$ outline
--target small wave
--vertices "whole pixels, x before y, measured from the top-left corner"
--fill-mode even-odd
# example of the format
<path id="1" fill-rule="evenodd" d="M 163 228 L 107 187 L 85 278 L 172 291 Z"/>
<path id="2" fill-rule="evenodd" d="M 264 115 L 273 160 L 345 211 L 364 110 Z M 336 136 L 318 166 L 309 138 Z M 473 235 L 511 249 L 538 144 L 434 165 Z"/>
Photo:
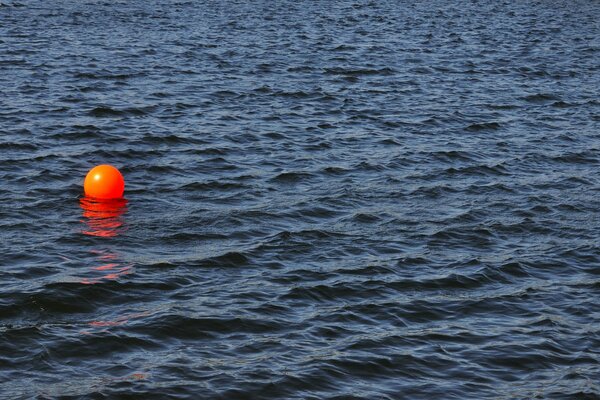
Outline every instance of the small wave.
<path id="1" fill-rule="evenodd" d="M 375 223 L 381 220 L 382 219 L 378 216 L 374 214 L 368 213 L 360 212 L 353 215 L 352 214 L 351 220 L 358 223 L 370 224 Z"/>
<path id="2" fill-rule="evenodd" d="M 349 169 L 337 166 L 328 166 L 323 169 L 322 172 L 329 175 L 342 175 L 348 173 L 352 171 Z"/>
<path id="3" fill-rule="evenodd" d="M 245 254 L 235 251 L 231 251 L 219 256 L 203 259 L 195 262 L 196 266 L 202 267 L 217 268 L 238 268 L 246 265 L 251 261 Z"/>
<path id="4" fill-rule="evenodd" d="M 361 171 L 376 171 L 380 172 L 385 170 L 386 168 L 384 165 L 376 164 L 365 161 L 363 161 L 358 164 L 354 166 L 355 169 Z"/>
<path id="5" fill-rule="evenodd" d="M 287 138 L 284 134 L 277 132 L 267 132 L 262 135 L 265 137 L 275 140 L 282 140 Z"/>
<path id="6" fill-rule="evenodd" d="M 538 93 L 536 94 L 528 95 L 520 98 L 523 100 L 530 103 L 544 103 L 551 102 L 560 101 L 559 97 L 553 94 L 547 93 Z"/>
<path id="7" fill-rule="evenodd" d="M 308 300 L 320 302 L 333 302 L 342 300 L 361 299 L 368 298 L 372 300 L 384 297 L 386 293 L 382 288 L 372 287 L 367 287 L 364 285 L 346 283 L 333 284 L 335 285 L 321 284 L 311 286 L 306 284 L 289 289 L 286 293 L 280 296 L 278 300 L 285 302 L 289 300 Z"/>
<path id="8" fill-rule="evenodd" d="M 460 190 L 454 186 L 450 185 L 443 184 L 439 184 L 434 186 L 421 186 L 409 192 L 408 196 L 421 196 L 427 198 L 438 198 L 447 194 L 454 193 L 458 192 Z"/>
<path id="9" fill-rule="evenodd" d="M 306 99 L 316 97 L 322 95 L 322 93 L 318 91 L 310 92 L 312 91 L 304 91 L 301 90 L 297 91 L 277 91 L 273 93 L 275 96 L 287 98 L 298 99 Z"/>
<path id="10" fill-rule="evenodd" d="M 253 92 L 266 94 L 267 93 L 271 93 L 273 92 L 272 88 L 267 85 L 263 85 L 253 90 Z"/>
<path id="11" fill-rule="evenodd" d="M 402 144 L 398 141 L 394 139 L 390 138 L 387 138 L 380 141 L 378 142 L 381 144 L 388 146 L 401 146 Z"/>
<path id="12" fill-rule="evenodd" d="M 306 229 L 308 230 L 292 231 L 284 231 L 280 232 L 271 238 L 271 240 L 282 241 L 300 241 L 319 240 L 342 235 L 337 233 L 323 230 L 313 229 Z"/>
<path id="13" fill-rule="evenodd" d="M 499 123 L 495 122 L 489 122 L 487 123 L 476 123 L 469 125 L 465 128 L 468 131 L 472 131 L 476 132 L 478 131 L 495 130 L 499 129 L 501 126 Z"/>
<path id="14" fill-rule="evenodd" d="M 258 320 L 247 318 L 223 317 L 195 317 L 170 314 L 172 315 L 164 315 L 150 319 L 146 319 L 144 325 L 133 326 L 129 330 L 147 337 L 159 338 L 162 340 L 165 338 L 192 339 L 211 338 L 216 335 L 231 334 L 239 334 L 276 332 L 282 328 L 277 322 L 266 320 Z"/>
<path id="15" fill-rule="evenodd" d="M 494 284 L 499 285 L 512 282 L 503 274 L 499 273 L 488 268 L 484 268 L 479 271 L 472 274 L 451 273 L 445 276 L 418 280 L 414 279 L 390 281 L 386 282 L 381 281 L 381 285 L 399 291 L 435 291 L 442 290 L 446 291 L 453 290 L 473 290 L 487 285 Z"/>
<path id="16" fill-rule="evenodd" d="M 487 176 L 491 176 L 508 175 L 509 172 L 505 166 L 501 164 L 497 164 L 495 165 L 474 165 L 462 167 L 454 168 L 456 167 L 451 167 L 445 170 L 445 174 L 446 173 L 450 175 L 467 175 L 474 176 L 478 175 Z"/>
<path id="17" fill-rule="evenodd" d="M 297 183 L 303 181 L 308 180 L 314 177 L 314 175 L 310 173 L 306 172 L 282 172 L 276 176 L 271 179 L 272 182 L 283 183 Z"/>
<path id="18" fill-rule="evenodd" d="M 227 98 L 236 97 L 240 95 L 240 94 L 234 91 L 228 90 L 218 90 L 211 93 L 211 96 L 217 98 Z"/>
<path id="19" fill-rule="evenodd" d="M 118 117 L 129 116 L 144 116 L 149 114 L 153 112 L 155 108 L 153 107 L 133 107 L 121 109 L 117 109 L 106 106 L 100 106 L 96 107 L 89 111 L 89 115 L 98 118 Z"/>
<path id="20" fill-rule="evenodd" d="M 59 131 L 48 136 L 54 139 L 69 140 L 80 140 L 78 139 L 92 140 L 101 139 L 106 140 L 107 136 L 100 128 L 93 125 L 75 125 L 70 127 L 69 131 Z"/>
<path id="21" fill-rule="evenodd" d="M 12 67 L 17 66 L 21 66 L 28 65 L 28 63 L 26 60 L 20 59 L 12 59 L 10 60 L 0 60 L 0 66 L 10 66 Z"/>
<path id="22" fill-rule="evenodd" d="M 39 147 L 34 144 L 29 142 L 25 143 L 15 142 L 0 142 L 0 150 L 7 150 L 28 151 L 34 151 L 38 149 L 38 148 Z"/>
<path id="23" fill-rule="evenodd" d="M 115 73 L 108 71 L 99 71 L 97 72 L 74 72 L 73 76 L 78 79 L 104 80 L 125 80 L 141 76 L 144 74 L 140 72 L 126 73 Z"/>
<path id="24" fill-rule="evenodd" d="M 163 236 L 159 239 L 165 243 L 180 244 L 188 242 L 198 242 L 210 240 L 224 240 L 229 238 L 228 235 L 210 232 L 199 232 L 201 233 L 193 232 L 189 232 L 185 230 L 181 230 L 183 231 L 175 233 L 168 235 Z M 175 267 L 177 266 L 169 262 L 161 263 L 165 267 Z"/>
<path id="25" fill-rule="evenodd" d="M 298 73 L 306 73 L 315 71 L 315 68 L 311 66 L 295 66 L 294 67 L 290 67 L 286 70 L 289 72 Z"/>
<path id="26" fill-rule="evenodd" d="M 377 277 L 378 275 L 382 275 L 395 274 L 396 272 L 394 268 L 384 265 L 370 265 L 362 266 L 362 265 L 356 268 L 340 268 L 333 271 L 337 274 L 344 275 L 353 275 L 369 277 Z"/>
<path id="27" fill-rule="evenodd" d="M 342 44 L 332 48 L 332 51 L 351 51 L 356 50 L 356 47 L 351 45 L 343 44 Z"/>
<path id="28" fill-rule="evenodd" d="M 476 157 L 471 153 L 463 151 L 451 150 L 447 151 L 437 151 L 432 153 L 433 157 L 437 160 L 445 162 L 452 163 L 458 161 L 473 161 Z"/>
<path id="29" fill-rule="evenodd" d="M 491 109 L 498 110 L 512 110 L 517 109 L 520 107 L 518 105 L 510 104 L 486 104 L 486 107 Z"/>
<path id="30" fill-rule="evenodd" d="M 333 68 L 325 68 L 323 73 L 330 75 L 337 75 L 350 76 L 357 77 L 362 76 L 381 75 L 386 76 L 395 74 L 396 71 L 392 68 L 386 67 L 378 69 L 364 68 L 359 68 L 355 69 L 351 68 L 346 68 L 337 67 Z"/>
<path id="31" fill-rule="evenodd" d="M 221 191 L 240 190 L 248 187 L 244 184 L 235 182 L 219 181 L 209 181 L 207 182 L 194 182 L 183 185 L 179 187 L 180 190 L 191 191 L 208 191 L 217 190 Z"/>
<path id="32" fill-rule="evenodd" d="M 552 103 L 551 106 L 557 108 L 570 108 L 576 106 L 573 104 L 562 101 L 556 101 Z"/>
<path id="33" fill-rule="evenodd" d="M 145 135 L 140 138 L 139 142 L 147 144 L 157 144 L 174 145 L 178 144 L 185 145 L 194 145 L 205 144 L 204 140 L 195 137 L 187 136 L 182 136 L 175 134 L 159 135 L 153 134 L 155 135 Z"/>
<path id="34" fill-rule="evenodd" d="M 414 67 L 409 70 L 410 72 L 414 74 L 425 75 L 432 74 L 433 72 L 434 71 L 430 68 L 422 66 L 418 66 L 420 67 Z"/>
<path id="35" fill-rule="evenodd" d="M 516 192 L 515 188 L 502 183 L 493 183 L 491 184 L 482 185 L 480 184 L 471 184 L 465 189 L 465 193 L 472 194 L 482 194 L 503 193 L 501 192 L 508 193 L 514 193 Z"/>
<path id="36" fill-rule="evenodd" d="M 326 141 L 322 141 L 320 142 L 303 146 L 303 150 L 304 149 L 308 151 L 321 151 L 323 150 L 332 148 L 332 144 L 330 142 Z"/>

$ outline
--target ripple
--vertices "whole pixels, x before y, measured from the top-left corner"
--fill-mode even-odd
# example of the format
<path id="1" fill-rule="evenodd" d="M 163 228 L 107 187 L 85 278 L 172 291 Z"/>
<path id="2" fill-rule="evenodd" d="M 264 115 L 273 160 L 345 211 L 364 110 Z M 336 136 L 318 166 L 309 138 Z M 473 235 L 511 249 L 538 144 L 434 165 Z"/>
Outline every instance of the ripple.
<path id="1" fill-rule="evenodd" d="M 529 95 L 522 97 L 522 99 L 530 103 L 542 104 L 545 103 L 560 101 L 559 97 L 553 94 L 547 93 L 536 93 L 538 94 Z"/>
<path id="2" fill-rule="evenodd" d="M 476 131 L 492 130 L 496 130 L 502 127 L 501 126 L 500 124 L 496 122 L 488 122 L 486 123 L 478 123 L 472 124 L 466 127 L 465 129 L 469 131 L 473 131 L 478 132 Z"/>
<path id="3" fill-rule="evenodd" d="M 6 398 L 247 398 L 252 399 L 595 398 L 598 388 L 598 249 L 598 139 L 600 112 L 595 83 L 598 79 L 598 8 L 591 2 L 553 3 L 485 2 L 450 4 L 339 1 L 334 8 L 321 2 L 192 2 L 17 2 L 1 0 L 0 53 L 0 104 L 0 383 Z M 108 216 L 81 206 L 83 177 L 90 166 L 102 163 L 118 165 L 125 177 L 127 206 Z"/>
<path id="4" fill-rule="evenodd" d="M 272 182 L 283 183 L 295 183 L 307 180 L 313 177 L 313 174 L 304 172 L 283 172 L 272 178 Z"/>
<path id="5" fill-rule="evenodd" d="M 99 106 L 101 107 L 96 107 L 89 111 L 89 115 L 98 118 L 116 117 L 123 116 L 144 116 L 154 111 L 154 107 L 144 107 L 140 108 L 136 107 L 131 107 L 122 109 L 118 109 L 105 106 Z"/>

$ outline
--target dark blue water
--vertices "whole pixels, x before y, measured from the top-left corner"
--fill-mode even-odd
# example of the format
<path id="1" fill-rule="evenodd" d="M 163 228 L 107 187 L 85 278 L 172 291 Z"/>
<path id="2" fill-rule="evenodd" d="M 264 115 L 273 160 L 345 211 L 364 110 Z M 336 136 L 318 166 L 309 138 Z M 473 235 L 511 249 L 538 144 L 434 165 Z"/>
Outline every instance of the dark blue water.
<path id="1" fill-rule="evenodd" d="M 600 4 L 596 1 L 330 1 L 131 1 L 3 0 L 0 9 L 0 399 L 166 399 L 600 399 Z M 89 168 L 104 162 L 119 167 L 126 179 L 126 203 L 99 205 L 82 198 L 82 181 Z"/>

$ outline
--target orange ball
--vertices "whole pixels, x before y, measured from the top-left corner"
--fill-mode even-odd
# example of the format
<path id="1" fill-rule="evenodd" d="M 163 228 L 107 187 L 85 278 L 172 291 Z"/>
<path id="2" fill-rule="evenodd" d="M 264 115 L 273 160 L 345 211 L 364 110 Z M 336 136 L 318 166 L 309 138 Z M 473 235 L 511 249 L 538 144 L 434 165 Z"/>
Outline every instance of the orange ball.
<path id="1" fill-rule="evenodd" d="M 122 176 L 118 169 L 110 165 L 100 165 L 91 169 L 86 176 L 84 183 L 84 191 L 86 196 L 101 199 L 109 199 L 122 198 L 125 184 Z"/>

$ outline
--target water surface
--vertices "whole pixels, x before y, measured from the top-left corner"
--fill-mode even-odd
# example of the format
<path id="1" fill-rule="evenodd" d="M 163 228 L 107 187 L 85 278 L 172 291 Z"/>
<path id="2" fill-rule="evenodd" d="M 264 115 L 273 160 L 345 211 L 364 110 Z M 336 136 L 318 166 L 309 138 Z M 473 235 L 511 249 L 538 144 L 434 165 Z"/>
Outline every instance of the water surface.
<path id="1" fill-rule="evenodd" d="M 51 1 L 5 1 L 0 8 L 0 398 L 12 399 L 90 398 L 283 399 L 579 399 L 600 397 L 600 248 L 600 155 L 600 9 L 595 1 L 416 2 L 394 1 Z M 127 202 L 99 205 L 82 198 L 82 181 L 90 167 L 111 162 L 125 175 Z"/>

